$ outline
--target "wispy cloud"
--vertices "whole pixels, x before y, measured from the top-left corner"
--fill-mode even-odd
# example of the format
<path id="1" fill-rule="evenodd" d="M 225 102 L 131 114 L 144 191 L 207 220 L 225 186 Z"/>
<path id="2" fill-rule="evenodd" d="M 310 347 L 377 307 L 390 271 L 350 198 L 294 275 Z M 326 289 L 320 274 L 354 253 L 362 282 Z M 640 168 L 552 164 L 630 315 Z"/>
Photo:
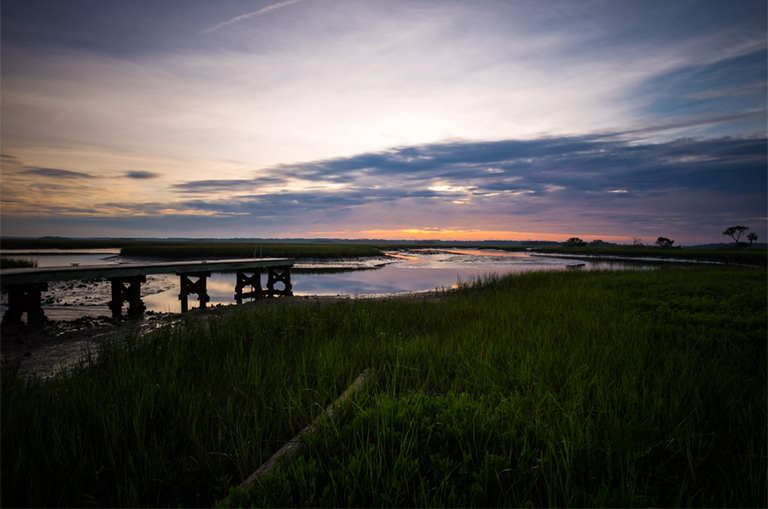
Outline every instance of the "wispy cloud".
<path id="1" fill-rule="evenodd" d="M 206 34 L 217 30 L 223 27 L 246 19 L 264 14 L 284 7 L 304 1 L 305 0 L 290 0 L 271 5 L 263 8 L 256 11 L 238 16 L 209 28 L 202 30 L 199 34 Z"/>
<path id="2" fill-rule="evenodd" d="M 94 178 L 92 175 L 85 173 L 66 170 L 55 168 L 49 168 L 26 166 L 22 173 L 50 178 L 71 179 L 89 179 Z"/>
<path id="3" fill-rule="evenodd" d="M 123 176 L 130 179 L 141 180 L 155 179 L 160 177 L 161 175 L 158 173 L 140 170 L 136 170 L 134 171 L 130 171 L 126 172 Z"/>
<path id="4" fill-rule="evenodd" d="M 184 181 L 173 186 L 186 210 L 199 210 L 201 215 L 258 218 L 259 224 L 306 228 L 314 224 L 340 224 L 365 229 L 365 224 L 378 224 L 380 229 L 404 230 L 417 220 L 439 229 L 455 223 L 490 231 L 502 224 L 514 224 L 529 231 L 584 233 L 585 225 L 607 238 L 613 235 L 640 235 L 651 224 L 667 235 L 682 237 L 696 227 L 716 232 L 723 224 L 754 216 L 766 208 L 766 138 L 681 139 L 662 143 L 643 143 L 602 135 L 482 142 L 451 142 L 402 147 L 375 153 L 262 169 L 254 179 Z M 322 187 L 332 182 L 338 187 Z"/>

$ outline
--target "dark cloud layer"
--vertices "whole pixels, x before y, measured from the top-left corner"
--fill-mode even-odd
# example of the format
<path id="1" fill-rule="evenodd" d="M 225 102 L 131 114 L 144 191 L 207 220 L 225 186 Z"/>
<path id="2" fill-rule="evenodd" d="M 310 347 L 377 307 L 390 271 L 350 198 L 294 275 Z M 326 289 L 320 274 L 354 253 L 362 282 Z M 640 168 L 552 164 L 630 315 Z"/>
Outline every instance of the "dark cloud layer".
<path id="1" fill-rule="evenodd" d="M 135 171 L 129 171 L 124 174 L 125 179 L 126 178 L 138 180 L 146 180 L 158 178 L 162 175 L 154 172 L 137 170 Z"/>
<path id="2" fill-rule="evenodd" d="M 295 180 L 317 183 L 343 184 L 341 191 L 283 192 L 279 196 L 309 196 L 313 202 L 318 195 L 355 196 L 366 200 L 395 199 L 414 196 L 436 196 L 450 194 L 454 191 L 428 191 L 429 187 L 471 188 L 471 193 L 479 195 L 501 191 L 530 191 L 534 194 L 546 193 L 554 187 L 564 187 L 571 193 L 601 192 L 620 189 L 639 194 L 674 188 L 701 189 L 717 192 L 747 193 L 766 189 L 766 138 L 683 139 L 657 144 L 638 144 L 593 136 L 567 138 L 563 137 L 529 141 L 457 142 L 398 148 L 383 152 L 302 164 L 279 166 L 268 170 L 272 176 L 251 179 L 194 181 L 176 184 L 177 191 L 187 194 L 205 193 L 215 191 L 253 191 L 264 185 L 288 187 Z"/>
<path id="3" fill-rule="evenodd" d="M 347 214 L 353 221 L 359 211 L 378 209 L 394 216 L 398 210 L 421 211 L 422 217 L 460 219 L 491 217 L 500 224 L 521 221 L 540 224 L 543 229 L 555 222 L 602 225 L 606 230 L 661 228 L 674 232 L 694 228 L 716 228 L 736 220 L 765 222 L 768 180 L 766 172 L 768 143 L 765 138 L 680 139 L 664 143 L 647 144 L 619 140 L 614 136 L 594 136 L 549 138 L 529 141 L 455 142 L 396 148 L 391 150 L 303 164 L 277 166 L 268 170 L 269 178 L 191 181 L 175 185 L 185 207 L 204 213 L 259 218 L 270 223 L 276 221 L 313 223 Z M 213 192 L 234 197 L 210 199 L 205 194 Z M 259 193 L 265 185 L 281 191 Z"/>
<path id="4" fill-rule="evenodd" d="M 44 177 L 58 179 L 89 179 L 94 178 L 92 175 L 85 173 L 55 168 L 46 168 L 42 167 L 24 166 L 22 173 Z"/>

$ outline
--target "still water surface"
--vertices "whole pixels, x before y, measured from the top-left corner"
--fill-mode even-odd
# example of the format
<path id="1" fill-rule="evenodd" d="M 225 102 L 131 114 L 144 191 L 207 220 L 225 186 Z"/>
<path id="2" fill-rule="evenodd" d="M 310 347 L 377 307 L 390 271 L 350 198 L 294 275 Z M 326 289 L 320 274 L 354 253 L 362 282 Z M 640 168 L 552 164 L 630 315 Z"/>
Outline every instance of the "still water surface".
<path id="1" fill-rule="evenodd" d="M 477 250 L 465 249 L 433 250 L 426 249 L 390 253 L 391 259 L 379 267 L 328 273 L 317 273 L 334 266 L 333 262 L 297 263 L 291 275 L 294 295 L 333 295 L 372 296 L 452 288 L 460 281 L 468 281 L 491 273 L 501 275 L 538 270 L 584 270 L 607 269 L 617 270 L 654 268 L 652 264 L 625 262 L 591 262 L 572 259 L 546 257 L 495 250 Z M 151 276 L 147 285 L 142 285 L 142 298 L 148 310 L 159 312 L 180 312 L 178 275 Z M 100 252 L 87 254 L 29 254 L 22 257 L 38 259 L 38 267 L 67 266 L 76 263 L 82 266 L 88 265 L 137 261 L 122 257 L 115 257 L 113 253 Z M 234 303 L 235 274 L 214 273 L 207 281 L 210 305 Z M 88 286 L 88 299 L 70 303 L 77 306 L 104 305 L 110 300 L 107 282 Z M 61 284 L 58 288 L 52 286 L 51 291 L 63 293 L 51 305 L 66 301 L 73 290 Z M 196 296 L 190 296 L 190 307 L 197 307 Z M 266 274 L 261 274 L 262 287 L 266 287 Z"/>

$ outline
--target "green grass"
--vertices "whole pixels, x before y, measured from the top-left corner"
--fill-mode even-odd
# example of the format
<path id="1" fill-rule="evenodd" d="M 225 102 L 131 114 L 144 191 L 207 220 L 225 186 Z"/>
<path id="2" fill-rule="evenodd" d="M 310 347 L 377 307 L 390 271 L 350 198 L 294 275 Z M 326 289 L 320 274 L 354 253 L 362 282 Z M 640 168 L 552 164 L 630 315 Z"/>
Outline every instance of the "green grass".
<path id="1" fill-rule="evenodd" d="M 325 243 L 314 243 L 238 242 L 234 241 L 223 242 L 211 241 L 137 241 L 129 239 L 115 240 L 63 239 L 3 239 L 2 244 L 3 249 L 27 250 L 40 249 L 65 249 L 69 250 L 105 248 L 120 249 L 122 255 L 129 256 L 175 259 L 246 258 L 257 256 L 288 258 L 349 258 L 383 256 L 382 250 L 363 244 Z"/>
<path id="2" fill-rule="evenodd" d="M 86 239 L 41 238 L 43 239 L 1 239 L 0 244 L 3 249 L 24 250 L 47 249 L 65 249 L 69 250 L 88 249 L 104 249 L 111 248 L 118 249 L 126 245 L 136 242 L 130 239 L 108 240 Z"/>
<path id="3" fill-rule="evenodd" d="M 353 244 L 288 243 L 270 243 L 208 242 L 191 241 L 179 242 L 148 242 L 135 243 L 121 248 L 121 254 L 127 256 L 149 257 L 177 259 L 220 258 L 253 258 L 255 247 L 257 256 L 283 258 L 347 258 L 380 256 L 384 254 L 379 250 L 365 245 Z"/>
<path id="4" fill-rule="evenodd" d="M 307 243 L 192 241 L 138 241 L 130 239 L 102 240 L 74 239 L 54 239 L 2 239 L 3 249 L 27 250 L 36 249 L 76 249 L 113 248 L 121 250 L 121 254 L 128 256 L 174 259 L 251 258 L 257 245 L 264 257 L 309 258 L 325 259 L 330 258 L 348 258 L 382 256 L 384 250 L 407 249 L 451 249 L 446 244 L 435 245 L 426 243 L 381 244 L 329 243 L 311 242 Z M 761 266 L 768 266 L 768 249 L 719 249 L 663 248 L 647 246 L 614 245 L 610 246 L 558 247 L 532 247 L 533 251 L 545 254 L 573 254 L 597 257 L 643 257 L 706 261 Z M 514 252 L 525 251 L 529 247 L 522 246 L 499 246 L 495 248 Z M 489 249 L 494 247 L 486 244 L 474 246 L 461 244 L 462 249 Z"/>
<path id="5" fill-rule="evenodd" d="M 38 260 L 34 259 L 13 257 L 0 256 L 0 269 L 26 268 L 37 267 L 38 265 Z"/>
<path id="6" fill-rule="evenodd" d="M 760 266 L 768 266 L 768 250 L 755 248 L 737 249 L 678 248 L 663 248 L 655 246 L 641 246 L 616 245 L 610 246 L 556 247 L 542 247 L 534 248 L 533 251 L 544 254 L 567 254 L 584 255 L 596 257 L 642 257 L 714 262 Z"/>
<path id="7" fill-rule="evenodd" d="M 232 502 L 265 506 L 554 506 L 763 506 L 766 499 L 766 270 L 740 267 L 686 267 L 637 272 L 560 272 L 532 273 L 467 284 L 434 300 L 354 300 L 322 305 L 242 308 L 225 317 L 190 317 L 183 325 L 131 340 L 127 347 L 105 344 L 97 362 L 89 362 L 52 382 L 25 381 L 9 363 L 2 368 L 2 506 L 91 505 L 138 506 L 210 505 L 228 496 Z M 307 440 L 300 458 L 271 472 L 254 490 L 231 490 L 331 403 L 362 370 L 371 367 L 372 382 L 338 409 L 337 418 Z"/>

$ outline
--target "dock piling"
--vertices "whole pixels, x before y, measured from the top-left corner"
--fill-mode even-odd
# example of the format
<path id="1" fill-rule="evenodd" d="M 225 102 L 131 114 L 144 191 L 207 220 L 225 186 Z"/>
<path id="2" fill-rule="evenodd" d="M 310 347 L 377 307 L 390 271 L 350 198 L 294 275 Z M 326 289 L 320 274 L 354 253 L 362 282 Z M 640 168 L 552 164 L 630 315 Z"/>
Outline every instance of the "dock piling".
<path id="1" fill-rule="evenodd" d="M 200 308 L 205 308 L 207 303 L 211 299 L 207 293 L 207 277 L 211 277 L 211 272 L 205 270 L 204 272 L 184 273 L 179 273 L 181 290 L 179 297 L 181 304 L 181 313 L 188 312 L 188 295 L 197 293 L 200 304 Z M 197 277 L 197 281 L 192 281 L 189 277 Z"/>
<path id="2" fill-rule="evenodd" d="M 261 298 L 263 290 L 262 290 L 260 281 L 261 275 L 261 270 L 256 268 L 255 273 L 251 270 L 252 275 L 248 275 L 245 270 L 237 270 L 237 279 L 234 298 L 238 305 L 242 304 L 242 300 L 245 298 Z M 242 290 L 248 286 L 252 287 L 252 291 L 244 293 Z"/>
<path id="3" fill-rule="evenodd" d="M 122 315 L 122 305 L 124 301 L 129 303 L 128 315 L 134 317 L 142 316 L 146 307 L 141 299 L 140 287 L 142 283 L 146 283 L 146 275 L 140 275 L 136 276 L 128 276 L 108 278 L 111 283 L 111 291 L 112 299 L 109 304 L 113 318 L 120 318 Z"/>
<path id="4" fill-rule="evenodd" d="M 42 292 L 47 290 L 47 283 L 32 283 L 9 286 L 6 287 L 9 295 L 8 302 L 8 308 L 2 320 L 2 324 L 12 324 L 16 325 L 20 324 L 23 313 L 27 312 L 27 321 L 28 325 L 42 325 L 46 319 L 42 308 Z"/>
<path id="5" fill-rule="evenodd" d="M 146 308 L 141 298 L 141 284 L 146 282 L 146 276 L 152 274 L 175 274 L 181 277 L 181 291 L 179 295 L 182 311 L 188 311 L 188 295 L 198 294 L 201 308 L 205 308 L 210 299 L 207 290 L 207 279 L 213 271 L 229 272 L 238 271 L 238 278 L 235 297 L 240 303 L 243 298 L 269 296 L 292 296 L 290 273 L 293 263 L 291 259 L 273 258 L 254 259 L 238 259 L 141 263 L 56 267 L 5 269 L 0 270 L 0 282 L 9 295 L 8 307 L 2 320 L 2 324 L 20 324 L 22 317 L 26 312 L 28 325 L 44 324 L 45 318 L 42 303 L 42 292 L 47 291 L 49 282 L 95 279 L 106 279 L 110 281 L 112 290 L 109 306 L 115 319 L 122 315 L 122 303 L 129 302 L 128 316 L 141 316 Z M 268 271 L 266 291 L 261 288 L 260 273 Z M 252 292 L 243 292 L 246 286 L 254 287 Z M 284 286 L 281 290 L 274 288 L 279 282 Z M 189 278 L 199 278 L 195 282 Z"/>
<path id="6" fill-rule="evenodd" d="M 290 277 L 290 268 L 284 268 L 280 269 L 278 268 L 268 267 L 267 293 L 268 297 L 274 297 L 275 295 L 292 296 L 292 287 Z M 283 290 L 277 290 L 274 288 L 275 283 L 283 283 Z"/>

